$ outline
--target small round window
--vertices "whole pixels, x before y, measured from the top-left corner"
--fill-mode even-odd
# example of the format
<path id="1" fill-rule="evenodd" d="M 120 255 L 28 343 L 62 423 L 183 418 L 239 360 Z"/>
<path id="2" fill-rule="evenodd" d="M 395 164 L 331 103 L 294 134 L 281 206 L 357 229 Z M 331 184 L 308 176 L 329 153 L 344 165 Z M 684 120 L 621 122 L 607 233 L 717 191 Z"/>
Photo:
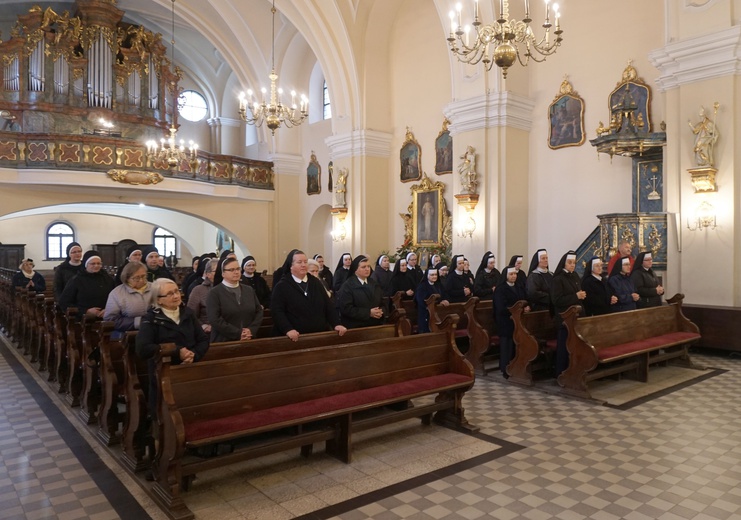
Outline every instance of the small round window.
<path id="1" fill-rule="evenodd" d="M 180 96 L 178 100 L 179 114 L 188 121 L 195 122 L 201 121 L 207 114 L 207 104 L 205 98 L 198 92 L 191 90 L 185 90 Z"/>

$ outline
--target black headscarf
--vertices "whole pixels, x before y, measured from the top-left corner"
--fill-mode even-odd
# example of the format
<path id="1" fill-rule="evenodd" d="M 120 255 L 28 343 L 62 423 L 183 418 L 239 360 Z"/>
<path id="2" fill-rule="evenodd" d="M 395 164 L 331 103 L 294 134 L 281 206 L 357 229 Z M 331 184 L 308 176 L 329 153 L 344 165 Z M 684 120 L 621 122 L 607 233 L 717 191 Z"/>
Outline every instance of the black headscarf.
<path id="1" fill-rule="evenodd" d="M 202 278 L 205 272 L 206 266 L 211 259 L 210 254 L 204 254 L 199 257 L 195 272 L 196 278 Z"/>
<path id="2" fill-rule="evenodd" d="M 86 270 L 86 262 L 91 258 L 95 256 L 101 258 L 100 254 L 98 251 L 94 250 L 90 250 L 86 252 L 85 252 L 83 256 L 81 262 L 84 270 L 85 268 Z"/>
<path id="3" fill-rule="evenodd" d="M 629 263 L 630 259 L 629 257 L 624 257 L 619 259 L 614 263 L 612 268 L 609 273 L 610 278 L 611 277 L 616 276 L 621 274 L 622 270 L 623 260 L 627 260 Z M 628 276 L 631 275 L 629 271 Z"/>
<path id="4" fill-rule="evenodd" d="M 515 267 L 518 258 L 523 258 L 523 256 L 518 254 L 513 256 L 512 256 L 507 266 L 508 267 Z"/>
<path id="5" fill-rule="evenodd" d="M 143 253 L 144 253 L 142 246 L 138 245 L 139 244 L 135 244 L 131 246 L 126 250 L 126 262 L 130 261 L 130 256 L 137 250 Z M 145 260 L 145 258 L 142 259 Z"/>
<path id="6" fill-rule="evenodd" d="M 285 277 L 291 273 L 291 267 L 293 262 L 293 258 L 295 254 L 304 254 L 302 250 L 296 249 L 292 249 L 288 254 L 281 268 L 282 270 L 282 277 Z"/>
<path id="7" fill-rule="evenodd" d="M 539 263 L 539 256 L 541 252 L 545 252 L 547 255 L 547 250 L 545 249 L 538 249 L 534 254 L 531 260 L 530 265 L 528 271 L 528 275 L 534 271 L 538 267 Z"/>
<path id="8" fill-rule="evenodd" d="M 645 251 L 639 253 L 634 262 L 633 267 L 631 271 L 631 274 L 638 269 L 642 269 L 644 260 L 646 255 L 652 255 L 651 251 Z M 653 274 L 651 267 L 647 270 Z"/>
<path id="9" fill-rule="evenodd" d="M 140 248 L 138 247 L 133 249 L 132 252 L 137 249 L 140 249 L 142 253 L 142 258 L 141 262 L 146 264 L 146 259 L 148 255 L 156 251 L 159 255 L 158 250 L 155 246 L 146 246 L 148 247 Z"/>
<path id="10" fill-rule="evenodd" d="M 256 262 L 255 258 L 253 256 L 249 255 L 243 259 L 241 263 L 241 268 L 243 272 L 244 270 L 245 264 L 249 261 L 251 260 Z"/>
<path id="11" fill-rule="evenodd" d="M 381 261 L 384 257 L 388 257 L 388 255 L 386 254 L 382 254 L 380 255 L 379 255 L 374 266 L 373 267 L 375 268 L 381 268 Z"/>
<path id="12" fill-rule="evenodd" d="M 82 249 L 81 245 L 77 242 L 71 242 L 66 248 L 66 261 L 68 261 L 71 259 L 70 254 L 71 249 L 76 246 L 81 248 Z"/>
<path id="13" fill-rule="evenodd" d="M 483 256 L 480 264 L 476 271 L 476 276 L 487 267 L 489 258 L 491 258 L 495 256 L 491 251 L 487 251 Z"/>
<path id="14" fill-rule="evenodd" d="M 592 275 L 592 266 L 595 260 L 601 260 L 601 258 L 597 256 L 593 256 L 588 261 L 586 266 L 582 277 L 582 281 L 583 281 Z M 609 272 L 610 276 L 613 274 Z"/>
<path id="15" fill-rule="evenodd" d="M 223 279 L 222 267 L 226 259 L 229 255 L 235 253 L 230 250 L 226 250 L 221 253 L 218 261 L 216 269 L 214 273 L 214 277 L 213 286 L 217 286 L 222 283 Z"/>
<path id="16" fill-rule="evenodd" d="M 406 259 L 402 257 L 399 257 L 395 263 L 394 266 L 393 271 L 393 275 L 391 276 L 405 276 L 406 272 L 402 273 L 400 269 L 401 263 L 402 261 L 406 263 Z"/>
<path id="17" fill-rule="evenodd" d="M 368 261 L 367 257 L 361 254 L 355 257 L 352 262 L 349 270 L 351 275 L 355 274 L 358 268 L 360 263 L 363 261 Z"/>
<path id="18" fill-rule="evenodd" d="M 569 250 L 562 256 L 554 272 L 554 277 L 559 276 L 563 273 L 564 273 L 565 265 L 566 259 L 567 261 L 567 256 L 572 255 L 576 255 L 575 251 L 571 250 Z"/>
<path id="19" fill-rule="evenodd" d="M 339 270 L 344 268 L 344 264 L 343 259 L 344 261 L 344 256 L 349 256 L 352 260 L 352 255 L 348 252 L 346 252 L 341 255 L 338 263 L 336 268 L 336 272 Z"/>
<path id="20" fill-rule="evenodd" d="M 451 264 L 449 268 L 451 272 L 456 270 L 457 266 L 457 260 L 460 258 L 464 258 L 464 255 L 453 255 L 452 259 L 451 260 Z"/>
<path id="21" fill-rule="evenodd" d="M 449 267 L 442 262 L 440 262 L 434 266 L 434 269 L 438 270 L 438 274 L 440 270 L 440 269 L 444 267 Z"/>

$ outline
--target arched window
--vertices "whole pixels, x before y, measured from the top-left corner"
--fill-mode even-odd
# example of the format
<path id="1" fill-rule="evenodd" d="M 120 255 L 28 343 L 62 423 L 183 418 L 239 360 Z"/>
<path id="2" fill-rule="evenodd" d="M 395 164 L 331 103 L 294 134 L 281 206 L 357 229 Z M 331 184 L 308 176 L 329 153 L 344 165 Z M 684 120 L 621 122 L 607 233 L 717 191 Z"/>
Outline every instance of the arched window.
<path id="1" fill-rule="evenodd" d="M 46 234 L 46 255 L 48 260 L 57 260 L 66 258 L 66 249 L 69 244 L 75 241 L 75 236 L 73 228 L 69 224 L 62 222 L 53 222 L 48 228 Z"/>
<path id="2" fill-rule="evenodd" d="M 154 230 L 153 237 L 153 243 L 161 256 L 166 257 L 173 255 L 177 255 L 177 239 L 172 233 L 160 227 L 159 227 Z"/>
<path id="3" fill-rule="evenodd" d="M 326 79 L 323 83 L 322 93 L 323 91 L 323 119 L 331 119 L 331 106 Z"/>
<path id="4" fill-rule="evenodd" d="M 179 114 L 185 119 L 192 122 L 198 122 L 202 120 L 206 117 L 208 111 L 206 99 L 198 92 L 191 90 L 185 90 L 178 99 L 178 104 Z"/>

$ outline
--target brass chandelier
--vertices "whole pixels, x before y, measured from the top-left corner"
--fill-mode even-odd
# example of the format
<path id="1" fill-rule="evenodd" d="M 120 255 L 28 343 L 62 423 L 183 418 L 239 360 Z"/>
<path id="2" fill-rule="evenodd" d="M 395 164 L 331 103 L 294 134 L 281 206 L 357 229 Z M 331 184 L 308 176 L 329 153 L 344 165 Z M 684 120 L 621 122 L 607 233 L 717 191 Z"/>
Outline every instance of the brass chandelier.
<path id="1" fill-rule="evenodd" d="M 197 158 L 198 145 L 190 139 L 187 151 L 186 152 L 185 143 L 181 138 L 179 146 L 177 142 L 177 129 L 175 125 L 176 113 L 178 109 L 177 102 L 177 87 L 174 81 L 172 87 L 173 104 L 172 113 L 172 121 L 169 130 L 170 135 L 167 139 L 161 138 L 159 148 L 156 141 L 152 140 L 147 141 L 147 155 L 150 160 L 154 162 L 165 162 L 170 170 L 174 173 L 178 168 L 182 161 L 187 161 L 192 164 Z M 175 65 L 175 0 L 172 0 L 172 61 L 174 67 Z M 180 73 L 175 68 L 175 74 Z"/>
<path id="2" fill-rule="evenodd" d="M 291 90 L 291 106 L 285 105 L 280 101 L 284 90 L 277 87 L 276 83 L 278 76 L 275 71 L 275 0 L 273 0 L 271 11 L 272 15 L 272 63 L 270 77 L 270 93 L 269 104 L 266 100 L 267 90 L 263 87 L 261 91 L 263 100 L 259 103 L 253 96 L 253 90 L 247 90 L 247 96 L 242 92 L 239 96 L 239 114 L 241 119 L 252 125 L 259 126 L 265 123 L 274 136 L 276 130 L 283 124 L 288 128 L 298 126 L 304 122 L 308 114 L 308 99 L 302 94 L 300 98 L 300 104 L 296 105 L 296 92 Z M 248 108 L 251 115 L 247 113 Z"/>
<path id="3" fill-rule="evenodd" d="M 456 11 L 450 11 L 449 15 L 451 24 L 450 33 L 447 39 L 452 52 L 461 62 L 473 65 L 482 62 L 488 72 L 494 64 L 502 69 L 503 78 L 507 77 L 508 68 L 517 60 L 525 67 L 530 60 L 541 62 L 556 52 L 562 41 L 562 30 L 560 24 L 560 14 L 558 4 L 551 5 L 549 0 L 545 0 L 545 20 L 542 26 L 546 32 L 538 41 L 531 27 L 530 6 L 529 0 L 524 0 L 525 15 L 522 20 L 510 19 L 508 0 L 499 0 L 499 18 L 490 24 L 482 24 L 479 15 L 479 0 L 474 0 L 474 19 L 472 24 L 475 34 L 470 36 L 471 27 L 462 25 L 461 17 L 462 3 L 456 3 Z M 551 15 L 555 22 L 555 28 L 551 21 Z M 554 37 L 550 38 L 552 28 Z"/>

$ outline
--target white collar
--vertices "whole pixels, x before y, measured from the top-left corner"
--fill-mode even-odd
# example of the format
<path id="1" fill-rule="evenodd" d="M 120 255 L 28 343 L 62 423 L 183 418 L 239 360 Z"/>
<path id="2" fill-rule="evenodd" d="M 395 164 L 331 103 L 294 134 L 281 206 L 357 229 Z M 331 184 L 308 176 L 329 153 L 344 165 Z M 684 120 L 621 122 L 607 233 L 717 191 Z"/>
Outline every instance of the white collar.
<path id="1" fill-rule="evenodd" d="M 602 277 L 598 275 L 595 275 L 592 271 L 591 275 L 597 279 L 597 280 L 601 281 L 602 279 Z"/>
<path id="2" fill-rule="evenodd" d="M 300 279 L 291 274 L 291 276 L 296 283 L 307 282 L 308 280 L 308 275 L 307 275 L 302 279 Z"/>
<path id="3" fill-rule="evenodd" d="M 231 283 L 225 280 L 222 280 L 222 285 L 223 283 L 226 287 L 233 288 L 238 288 L 240 284 L 238 282 L 234 284 Z"/>

